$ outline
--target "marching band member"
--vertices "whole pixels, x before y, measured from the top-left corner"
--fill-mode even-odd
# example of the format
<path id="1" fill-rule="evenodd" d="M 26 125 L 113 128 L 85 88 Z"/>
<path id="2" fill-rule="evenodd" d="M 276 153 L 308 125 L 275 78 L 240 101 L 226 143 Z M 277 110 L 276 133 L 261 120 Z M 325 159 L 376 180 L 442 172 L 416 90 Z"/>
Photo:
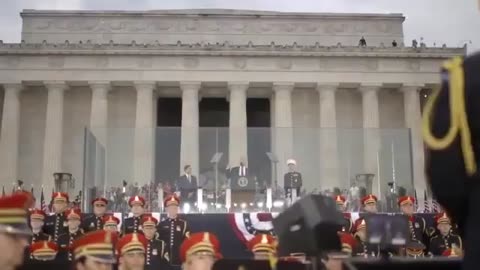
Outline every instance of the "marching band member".
<path id="1" fill-rule="evenodd" d="M 143 270 L 145 266 L 145 255 L 147 243 L 147 240 L 143 234 L 137 233 L 132 233 L 126 235 L 119 239 L 117 246 L 117 252 L 119 259 L 119 270 Z"/>
<path id="2" fill-rule="evenodd" d="M 30 213 L 30 226 L 32 230 L 33 236 L 32 234 L 31 244 L 32 244 L 38 241 L 50 241 L 51 237 L 47 234 L 46 234 L 42 231 L 43 225 L 44 227 L 45 214 L 42 210 L 38 209 L 33 209 Z"/>
<path id="3" fill-rule="evenodd" d="M 64 212 L 64 214 L 67 220 L 68 228 L 68 232 L 60 235 L 58 238 L 57 243 L 60 249 L 59 257 L 66 260 L 71 261 L 73 260 L 73 255 L 70 248 L 73 244 L 74 240 L 84 235 L 80 228 L 81 220 L 81 214 L 80 209 L 71 209 Z"/>
<path id="4" fill-rule="evenodd" d="M 171 265 L 179 267 L 181 263 L 179 255 L 179 248 L 183 241 L 188 238 L 190 233 L 188 224 L 185 220 L 178 218 L 178 210 L 180 202 L 180 199 L 174 195 L 171 195 L 164 199 L 164 207 L 167 212 L 167 218 L 158 224 L 157 231 L 159 235 L 159 239 L 164 241 L 166 243 Z"/>
<path id="5" fill-rule="evenodd" d="M 180 248 L 180 256 L 183 270 L 210 270 L 217 259 L 219 259 L 222 257 L 219 250 L 220 246 L 219 242 L 217 238 L 214 234 L 206 232 L 200 232 L 193 234 L 183 242 Z"/>
<path id="6" fill-rule="evenodd" d="M 272 256 L 276 256 L 276 240 L 272 235 L 268 234 L 256 234 L 248 243 L 247 245 L 249 250 L 253 253 L 255 261 L 256 260 L 267 260 L 271 258 Z"/>
<path id="7" fill-rule="evenodd" d="M 117 234 L 108 231 L 100 230 L 98 231 L 91 232 L 77 239 L 73 244 L 72 248 L 74 255 L 74 270 L 113 270 L 113 267 L 116 262 L 115 249 L 115 244 L 117 241 Z"/>
<path id="8" fill-rule="evenodd" d="M 29 249 L 31 255 L 30 259 L 32 260 L 47 261 L 55 260 L 56 257 L 58 252 L 58 246 L 54 242 L 44 241 L 37 241 L 31 245 Z"/>
<path id="9" fill-rule="evenodd" d="M 410 196 L 403 196 L 398 199 L 398 204 L 402 213 L 407 216 L 409 220 L 410 236 L 412 242 L 418 242 L 426 246 L 425 240 L 429 238 L 426 235 L 426 224 L 425 219 L 414 214 L 414 209 L 415 199 Z M 415 256 L 417 256 L 415 252 L 411 253 Z"/>
<path id="10" fill-rule="evenodd" d="M 122 233 L 124 234 L 137 233 L 141 231 L 139 227 L 140 227 L 141 218 L 144 213 L 145 200 L 143 197 L 139 196 L 132 196 L 129 200 L 128 204 L 131 208 L 131 213 L 132 211 L 133 216 L 125 219 L 124 224 L 122 224 Z"/>
<path id="11" fill-rule="evenodd" d="M 14 270 L 23 263 L 25 249 L 28 245 L 32 232 L 28 225 L 27 219 L 28 217 L 27 205 L 30 198 L 26 194 L 19 193 L 8 196 L 0 197 L 0 212 L 3 213 L 0 217 L 0 249 L 2 252 L 2 256 L 0 256 L 0 269 L 5 270 Z"/>
<path id="12" fill-rule="evenodd" d="M 157 232 L 157 228 L 158 220 L 151 216 L 144 215 L 142 219 L 142 229 L 145 236 L 147 240 L 146 255 L 145 270 L 152 270 L 168 268 L 169 264 L 169 257 L 166 244 L 163 240 L 155 239 Z"/>
<path id="13" fill-rule="evenodd" d="M 118 225 L 120 224 L 120 220 L 116 217 L 113 215 L 105 215 L 103 218 L 102 222 L 103 224 L 103 230 L 109 231 L 117 233 L 119 232 L 118 229 Z"/>
<path id="14" fill-rule="evenodd" d="M 365 196 L 361 201 L 363 206 L 363 210 L 367 213 L 371 213 L 373 214 L 378 212 L 377 205 L 378 200 L 376 196 L 372 194 Z"/>
<path id="15" fill-rule="evenodd" d="M 439 234 L 431 238 L 429 247 L 429 251 L 435 256 L 442 256 L 443 252 L 455 246 L 461 250 L 462 248 L 462 241 L 459 235 L 451 233 L 452 226 L 451 225 L 451 221 L 449 217 L 444 213 L 439 213 L 435 218 L 436 226 L 439 232 Z"/>
<path id="16" fill-rule="evenodd" d="M 341 232 L 337 233 L 339 234 L 340 241 L 342 246 L 341 251 L 345 253 L 350 256 L 352 256 L 354 249 L 355 251 L 356 245 L 356 239 L 349 233 Z"/>
<path id="17" fill-rule="evenodd" d="M 346 204 L 346 199 L 344 196 L 338 195 L 334 197 L 337 207 L 337 209 L 343 213 L 344 219 L 344 226 L 342 226 L 342 231 L 345 232 L 349 232 L 349 234 L 352 230 L 353 224 L 351 220 L 351 214 L 347 212 L 344 212 L 346 208 L 345 202 Z"/>
<path id="18" fill-rule="evenodd" d="M 108 200 L 102 197 L 99 197 L 92 200 L 93 212 L 94 213 L 90 215 L 83 220 L 82 224 L 82 228 L 85 233 L 92 231 L 99 230 L 101 230 L 103 226 L 103 217 L 104 217 L 107 210 Z"/>
<path id="19" fill-rule="evenodd" d="M 48 216 L 45 219 L 44 232 L 52 237 L 54 242 L 57 242 L 59 235 L 64 234 L 62 233 L 67 233 L 68 229 L 66 222 L 66 219 L 64 213 L 68 206 L 69 198 L 67 193 L 59 192 L 54 192 L 52 195 L 54 215 Z"/>
<path id="20" fill-rule="evenodd" d="M 355 221 L 354 226 L 354 236 L 356 240 L 356 242 L 355 246 L 353 250 L 353 255 L 356 256 L 362 256 L 366 257 L 377 256 L 378 250 L 377 250 L 371 245 L 367 243 L 366 226 L 367 226 L 364 218 L 360 218 Z"/>

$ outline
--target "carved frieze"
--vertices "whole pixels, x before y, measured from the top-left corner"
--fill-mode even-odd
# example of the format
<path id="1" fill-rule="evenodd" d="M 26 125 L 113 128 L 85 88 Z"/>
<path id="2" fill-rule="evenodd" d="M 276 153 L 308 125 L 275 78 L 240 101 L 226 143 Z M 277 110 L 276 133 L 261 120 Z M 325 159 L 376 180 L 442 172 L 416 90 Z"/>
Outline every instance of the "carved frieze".
<path id="1" fill-rule="evenodd" d="M 247 59 L 243 57 L 236 57 L 232 59 L 233 66 L 234 68 L 242 70 L 246 68 L 247 64 Z"/>
<path id="2" fill-rule="evenodd" d="M 109 62 L 109 57 L 105 56 L 100 56 L 95 58 L 95 66 L 98 68 L 105 68 L 109 67 L 110 61 Z"/>
<path id="3" fill-rule="evenodd" d="M 276 66 L 281 69 L 284 70 L 288 70 L 292 68 L 292 59 L 290 58 L 279 58 L 276 62 Z"/>
<path id="4" fill-rule="evenodd" d="M 65 64 L 65 57 L 63 56 L 49 56 L 48 59 L 48 67 L 53 68 L 63 68 Z"/>
<path id="5" fill-rule="evenodd" d="M 140 68 L 152 68 L 152 64 L 153 62 L 152 57 L 151 57 L 142 56 L 137 59 L 137 66 Z"/>
<path id="6" fill-rule="evenodd" d="M 418 71 L 420 70 L 420 66 L 421 64 L 420 60 L 416 59 L 411 59 L 409 60 L 408 60 L 407 64 L 407 68 L 411 71 Z"/>
<path id="7" fill-rule="evenodd" d="M 199 59 L 196 57 L 185 57 L 183 60 L 184 67 L 187 68 L 191 69 L 192 68 L 197 68 L 199 64 Z"/>

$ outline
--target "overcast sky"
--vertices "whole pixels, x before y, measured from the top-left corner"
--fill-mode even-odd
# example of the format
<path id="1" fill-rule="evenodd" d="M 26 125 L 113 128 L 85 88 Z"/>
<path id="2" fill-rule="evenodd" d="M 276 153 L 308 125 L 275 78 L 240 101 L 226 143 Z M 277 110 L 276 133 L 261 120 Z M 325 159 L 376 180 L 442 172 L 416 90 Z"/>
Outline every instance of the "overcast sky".
<path id="1" fill-rule="evenodd" d="M 411 39 L 423 37 L 428 46 L 432 46 L 434 42 L 439 46 L 444 43 L 450 46 L 460 46 L 471 41 L 469 51 L 480 50 L 480 15 L 479 0 L 0 0 L 0 38 L 5 42 L 20 42 L 21 20 L 19 13 L 22 9 L 47 9 L 90 10 L 94 9 L 109 10 L 134 10 L 206 8 L 265 10 L 300 12 L 344 12 L 367 13 L 402 13 L 407 17 L 404 27 L 407 46 L 411 44 Z"/>

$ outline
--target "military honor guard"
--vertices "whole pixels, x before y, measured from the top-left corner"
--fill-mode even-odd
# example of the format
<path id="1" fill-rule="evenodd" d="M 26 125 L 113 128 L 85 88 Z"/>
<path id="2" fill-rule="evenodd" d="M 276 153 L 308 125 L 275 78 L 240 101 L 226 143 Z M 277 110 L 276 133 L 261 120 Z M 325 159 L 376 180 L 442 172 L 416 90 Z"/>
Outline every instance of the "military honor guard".
<path id="1" fill-rule="evenodd" d="M 398 199 L 398 204 L 401 212 L 409 218 L 410 237 L 412 242 L 417 242 L 423 244 L 425 249 L 427 243 L 425 242 L 428 238 L 426 230 L 426 223 L 425 219 L 414 214 L 414 209 L 415 199 L 411 196 L 403 196 Z"/>
<path id="2" fill-rule="evenodd" d="M 288 159 L 287 161 L 287 165 L 289 170 L 284 176 L 284 184 L 285 194 L 287 198 L 291 198 L 292 194 L 292 190 L 296 190 L 297 197 L 298 196 L 300 196 L 300 193 L 302 185 L 302 177 L 301 173 L 296 171 L 296 167 L 297 163 L 294 159 Z"/>
<path id="3" fill-rule="evenodd" d="M 201 232 L 193 234 L 182 243 L 180 249 L 180 256 L 183 270 L 211 270 L 215 261 L 222 257 L 220 251 L 220 246 L 219 242 L 217 238 L 214 234 L 206 232 Z"/>
<path id="4" fill-rule="evenodd" d="M 248 248 L 253 254 L 255 260 L 268 260 L 271 258 L 276 256 L 276 248 L 277 244 L 276 239 L 272 235 L 268 234 L 256 234 L 247 244 Z"/>
<path id="5" fill-rule="evenodd" d="M 70 209 L 65 211 L 65 215 L 67 222 L 68 232 L 60 235 L 58 238 L 57 243 L 60 249 L 59 259 L 71 261 L 73 260 L 73 255 L 71 251 L 71 247 L 76 239 L 84 235 L 80 228 L 81 220 L 81 213 L 80 209 Z"/>
<path id="6" fill-rule="evenodd" d="M 143 270 L 145 266 L 145 256 L 146 252 L 147 240 L 143 234 L 137 233 L 131 233 L 125 235 L 118 240 L 116 251 L 119 258 L 118 267 L 119 270 Z"/>
<path id="7" fill-rule="evenodd" d="M 148 270 L 167 269 L 169 266 L 169 256 L 167 246 L 163 240 L 156 239 L 157 234 L 157 230 L 158 220 L 153 217 L 149 215 L 145 215 L 142 219 L 142 228 L 144 235 L 147 240 L 146 255 L 145 269 Z"/>
<path id="8" fill-rule="evenodd" d="M 136 233 L 141 232 L 140 228 L 142 215 L 144 214 L 145 199 L 143 197 L 139 196 L 133 196 L 129 199 L 128 203 L 131 208 L 131 213 L 132 211 L 133 216 L 125 219 L 123 224 L 122 225 L 122 233 L 123 235 L 132 233 Z"/>
<path id="9" fill-rule="evenodd" d="M 353 252 L 353 255 L 356 256 L 370 257 L 374 257 L 378 255 L 378 248 L 376 248 L 372 245 L 367 243 L 366 226 L 367 226 L 364 218 L 360 218 L 355 221 L 354 226 L 354 235 L 356 242 Z"/>
<path id="10" fill-rule="evenodd" d="M 371 194 L 362 198 L 361 203 L 362 201 L 363 210 L 365 213 L 369 213 L 374 214 L 378 212 L 377 205 L 378 200 L 376 196 L 372 194 Z"/>
<path id="11" fill-rule="evenodd" d="M 116 217 L 113 215 L 105 215 L 103 218 L 102 222 L 103 224 L 103 230 L 109 231 L 117 233 L 119 232 L 118 229 L 118 225 L 120 224 L 120 220 Z"/>
<path id="12" fill-rule="evenodd" d="M 0 248 L 1 252 L 0 261 L 0 269 L 5 270 L 13 270 L 22 265 L 24 258 L 24 253 L 25 249 L 29 244 L 29 238 L 31 237 L 32 233 L 27 222 L 28 215 L 27 206 L 29 198 L 25 194 L 19 193 L 11 196 L 5 196 L 0 198 L 0 219 Z"/>
<path id="13" fill-rule="evenodd" d="M 115 246 L 117 239 L 117 234 L 102 230 L 91 232 L 74 241 L 72 249 L 74 255 L 73 270 L 113 270 L 114 264 L 116 263 Z"/>
<path id="14" fill-rule="evenodd" d="M 345 212 L 346 208 L 346 199 L 344 196 L 340 195 L 339 195 L 334 196 L 334 197 L 336 204 L 338 210 L 343 213 L 344 219 L 344 224 L 342 227 L 342 231 L 345 232 L 351 232 L 353 224 L 351 220 L 351 214 L 347 212 Z"/>
<path id="15" fill-rule="evenodd" d="M 352 257 L 354 250 L 356 250 L 356 246 L 357 242 L 355 238 L 349 233 L 341 232 L 338 233 L 340 239 L 341 247 L 341 251 L 346 254 Z"/>
<path id="16" fill-rule="evenodd" d="M 53 242 L 47 241 L 38 241 L 32 244 L 31 244 L 29 249 L 31 255 L 30 259 L 36 261 L 34 260 L 41 261 L 50 261 L 55 260 L 56 257 L 59 250 L 57 245 Z"/>
<path id="17" fill-rule="evenodd" d="M 85 233 L 92 231 L 99 230 L 103 229 L 103 217 L 104 217 L 107 210 L 107 208 L 108 200 L 104 198 L 100 197 L 93 200 L 92 199 L 93 213 L 85 218 L 84 219 L 82 223 L 82 228 Z"/>
<path id="18" fill-rule="evenodd" d="M 441 256 L 445 251 L 449 249 L 456 248 L 461 250 L 463 247 L 461 237 L 451 232 L 452 227 L 450 218 L 444 213 L 440 213 L 435 217 L 436 225 L 438 231 L 437 235 L 431 238 L 429 248 L 429 252 L 435 256 Z"/>
<path id="19" fill-rule="evenodd" d="M 32 233 L 31 244 L 32 244 L 38 241 L 50 241 L 52 237 L 42 231 L 42 229 L 44 225 L 44 221 L 46 216 L 44 212 L 42 210 L 38 209 L 33 209 L 30 213 L 30 226 L 32 230 L 33 235 Z"/>
<path id="20" fill-rule="evenodd" d="M 188 224 L 185 220 L 178 218 L 178 212 L 180 201 L 180 199 L 174 195 L 172 195 L 165 198 L 164 203 L 164 207 L 167 213 L 167 218 L 158 224 L 157 231 L 159 235 L 159 239 L 164 241 L 167 246 L 167 250 L 170 256 L 170 264 L 178 268 L 182 264 L 179 255 L 179 250 L 180 246 L 185 239 L 188 238 L 190 233 Z"/>
<path id="21" fill-rule="evenodd" d="M 57 242 L 59 235 L 67 233 L 68 229 L 65 218 L 64 213 L 67 208 L 69 200 L 69 197 L 67 193 L 59 192 L 53 192 L 52 196 L 54 215 L 48 216 L 45 218 L 44 232 L 52 237 L 54 242 Z"/>

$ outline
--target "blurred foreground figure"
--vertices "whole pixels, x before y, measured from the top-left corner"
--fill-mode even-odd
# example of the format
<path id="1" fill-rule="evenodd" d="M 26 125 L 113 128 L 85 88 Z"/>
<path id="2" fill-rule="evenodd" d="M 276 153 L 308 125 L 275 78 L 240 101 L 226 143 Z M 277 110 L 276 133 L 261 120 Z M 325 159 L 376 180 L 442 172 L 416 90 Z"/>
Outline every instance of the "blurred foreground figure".
<path id="1" fill-rule="evenodd" d="M 114 250 L 115 243 L 117 242 L 118 235 L 109 231 L 99 230 L 87 234 L 81 237 L 74 242 L 72 249 L 74 255 L 73 270 L 112 270 L 114 265 L 116 262 L 116 258 Z"/>
<path id="2" fill-rule="evenodd" d="M 424 109 L 423 130 L 424 139 L 428 149 L 426 171 L 433 191 L 438 201 L 459 227 L 465 250 L 464 265 L 463 269 L 477 269 L 480 264 L 480 231 L 478 227 L 480 220 L 480 176 L 477 170 L 477 163 L 480 150 L 480 120 L 476 118 L 480 116 L 480 55 L 478 53 L 464 59 L 457 57 L 445 63 L 442 72 L 442 85 L 440 90 L 435 92 L 427 102 Z"/>
<path id="3" fill-rule="evenodd" d="M 217 259 L 219 259 L 222 257 L 220 253 L 220 245 L 218 239 L 214 234 L 206 232 L 193 233 L 192 235 L 183 242 L 180 248 L 180 256 L 182 263 L 182 270 L 208 270 L 212 269 L 213 265 Z"/>
<path id="4" fill-rule="evenodd" d="M 29 238 L 32 234 L 31 230 L 28 226 L 27 219 L 27 211 L 29 196 L 23 193 L 17 193 L 13 195 L 0 198 L 0 249 L 2 253 L 0 257 L 0 269 L 5 270 L 11 270 L 15 269 L 23 263 L 25 247 L 29 244 Z"/>

